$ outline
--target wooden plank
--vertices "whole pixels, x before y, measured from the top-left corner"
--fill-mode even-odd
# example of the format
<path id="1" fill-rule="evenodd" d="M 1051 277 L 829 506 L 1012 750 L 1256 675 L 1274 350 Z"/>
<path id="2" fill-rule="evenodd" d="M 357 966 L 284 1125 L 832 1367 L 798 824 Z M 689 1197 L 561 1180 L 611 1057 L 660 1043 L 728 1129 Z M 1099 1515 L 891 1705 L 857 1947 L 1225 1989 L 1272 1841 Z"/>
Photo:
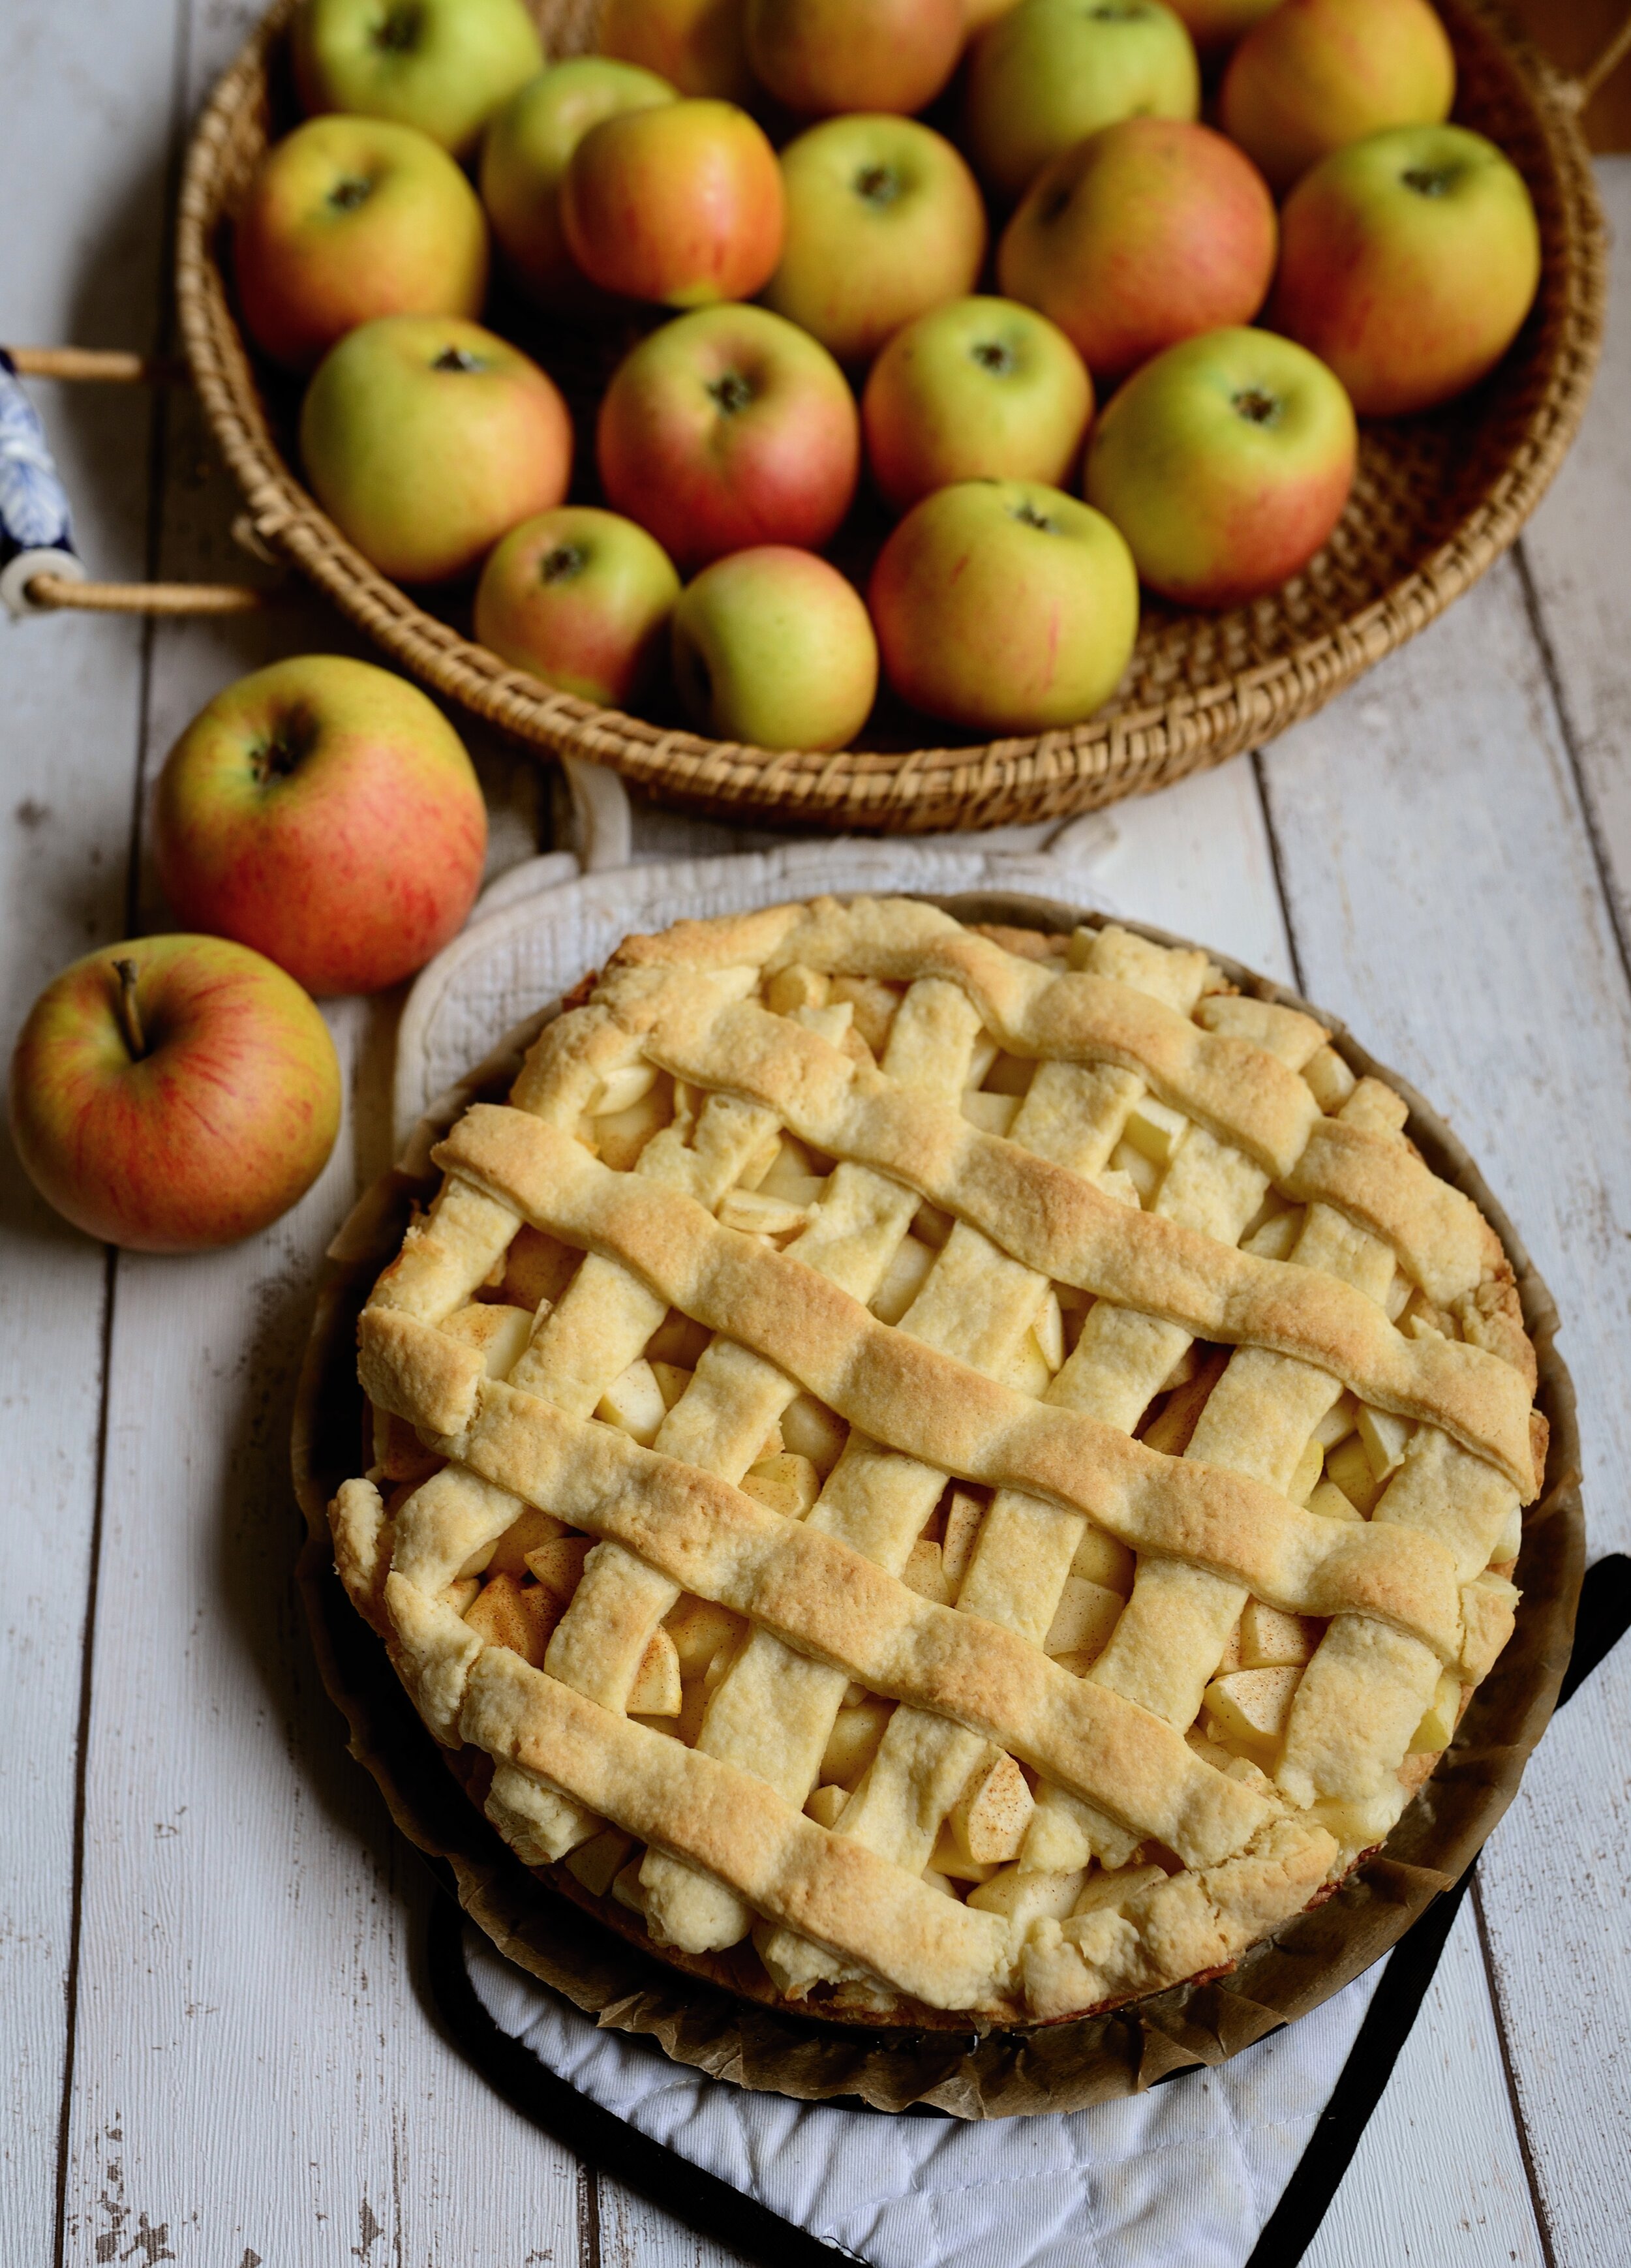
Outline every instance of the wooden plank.
<path id="1" fill-rule="evenodd" d="M 1488 1951 L 1543 2210 L 1558 2268 L 1588 2268 L 1626 2257 L 1631 2203 L 1624 2143 L 1631 2127 L 1631 1933 L 1627 1932 L 1627 1849 L 1631 1846 L 1631 1645 L 1622 1641 L 1554 1725 L 1480 1867 Z"/>
<path id="2" fill-rule="evenodd" d="M 1414 2028 L 1344 2179 L 1336 2201 L 1304 2257 L 1304 2268 L 1493 2268 L 1495 2263 L 1547 2268 L 1525 2183 L 1472 1904 L 1464 1900 Z"/>
<path id="3" fill-rule="evenodd" d="M 599 2178 L 596 2210 L 597 2268 L 743 2268 L 741 2256 L 690 2230 L 608 2176 Z"/>
<path id="4" fill-rule="evenodd" d="M 1631 936 L 1631 423 L 1626 416 L 1631 381 L 1631 156 L 1599 160 L 1597 173 L 1611 230 L 1611 284 L 1605 355 L 1580 436 L 1523 540 L 1539 620 L 1561 694 L 1561 706 L 1614 901 L 1622 943 Z"/>
<path id="5" fill-rule="evenodd" d="M 4 2244 L 18 2260 L 48 2261 L 55 2244 L 59 2124 L 71 1996 L 76 1769 L 86 1599 L 92 1562 L 106 1278 L 105 1255 L 49 1212 L 12 1164 L 0 1178 L 0 1410 L 5 1412 L 8 1504 L 0 1531 L 0 1582 L 11 1667 L 0 1774 L 0 2188 L 6 2199 Z M 0 16 L 0 82 L 8 94 L 0 156 L 0 210 L 13 217 L 5 238 L 5 335 L 15 342 L 151 345 L 158 304 L 162 136 L 169 81 L 169 29 L 154 40 L 139 0 L 112 0 L 94 12 L 17 0 Z M 136 624 L 70 617 L 0 624 L 6 786 L 0 814 L 0 1012 L 6 1047 L 36 992 L 68 960 L 123 934 L 142 633 Z M 79 542 L 94 571 L 140 576 L 144 554 L 150 401 L 143 389 L 61 387 L 32 387 L 75 508 Z"/>

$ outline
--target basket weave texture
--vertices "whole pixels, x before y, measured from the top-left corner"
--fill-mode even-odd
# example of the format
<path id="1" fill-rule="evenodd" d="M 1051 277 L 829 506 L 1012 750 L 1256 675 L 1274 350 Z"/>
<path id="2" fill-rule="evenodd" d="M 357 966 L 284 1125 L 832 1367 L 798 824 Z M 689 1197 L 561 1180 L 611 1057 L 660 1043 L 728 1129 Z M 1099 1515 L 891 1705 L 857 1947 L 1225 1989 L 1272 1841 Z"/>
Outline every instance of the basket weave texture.
<path id="1" fill-rule="evenodd" d="M 1544 268 L 1536 306 L 1509 355 L 1480 389 L 1436 412 L 1367 426 L 1354 494 L 1334 535 L 1305 571 L 1269 597 L 1221 615 L 1186 613 L 1148 599 L 1134 657 L 1115 701 L 1081 726 L 979 745 L 859 747 L 836 754 L 764 752 L 594 707 L 513 668 L 374 570 L 319 508 L 285 459 L 293 396 L 252 363 L 232 310 L 224 263 L 232 217 L 270 136 L 284 126 L 283 37 L 298 0 L 277 0 L 215 91 L 189 147 L 180 208 L 176 277 L 182 336 L 203 408 L 262 540 L 295 564 L 397 662 L 436 690 L 539 751 L 599 762 L 668 800 L 715 813 L 902 832 L 1029 822 L 1096 807 L 1220 762 L 1301 719 L 1438 615 L 1512 542 L 1547 486 L 1580 423 L 1600 346 L 1605 294 L 1604 230 L 1572 90 L 1508 23 L 1497 0 L 1437 0 L 1458 56 L 1457 119 L 1497 141 L 1525 178 L 1539 216 Z M 541 0 L 537 11 L 554 55 L 593 45 L 596 0 Z"/>

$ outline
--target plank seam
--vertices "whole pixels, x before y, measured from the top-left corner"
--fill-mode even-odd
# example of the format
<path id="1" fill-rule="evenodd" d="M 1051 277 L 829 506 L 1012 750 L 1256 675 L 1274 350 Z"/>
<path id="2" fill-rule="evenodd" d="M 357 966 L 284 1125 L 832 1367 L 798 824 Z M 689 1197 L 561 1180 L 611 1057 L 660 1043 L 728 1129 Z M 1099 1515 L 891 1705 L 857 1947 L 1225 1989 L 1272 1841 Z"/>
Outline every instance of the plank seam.
<path id="1" fill-rule="evenodd" d="M 1481 1882 L 1474 1871 L 1470 1894 L 1494 2020 L 1501 2060 L 1517 2137 L 1546 2268 L 1559 2268 L 1549 2212 L 1540 2183 L 1522 2105 L 1510 2046 L 1508 2015 L 1494 1960 L 1483 1901 Z"/>
<path id="2" fill-rule="evenodd" d="M 580 2158 L 578 2169 L 578 2223 L 579 2268 L 601 2268 L 600 2181 L 598 2169 Z"/>
<path id="3" fill-rule="evenodd" d="M 1296 991 L 1307 999 L 1308 992 L 1294 921 L 1280 843 L 1261 747 L 1252 749 L 1250 758 L 1265 828 L 1273 879 Z"/>
<path id="4" fill-rule="evenodd" d="M 1513 546 L 1517 573 L 1531 630 L 1536 643 L 1580 806 L 1583 828 L 1627 991 L 1631 993 L 1631 947 L 1600 816 L 1584 770 L 1579 738 L 1524 540 Z"/>

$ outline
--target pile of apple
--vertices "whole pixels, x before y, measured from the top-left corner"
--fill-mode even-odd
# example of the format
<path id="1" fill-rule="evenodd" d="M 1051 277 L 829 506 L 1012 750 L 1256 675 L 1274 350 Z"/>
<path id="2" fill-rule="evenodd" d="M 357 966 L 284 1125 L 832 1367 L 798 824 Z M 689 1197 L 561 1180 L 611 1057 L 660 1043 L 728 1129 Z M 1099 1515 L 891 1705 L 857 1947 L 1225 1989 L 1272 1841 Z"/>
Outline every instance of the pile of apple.
<path id="1" fill-rule="evenodd" d="M 1539 282 L 1539 230 L 1521 176 L 1489 141 L 1452 124 L 1453 54 L 1428 0 L 605 0 L 601 53 L 547 67 L 523 0 L 307 0 L 294 28 L 295 77 L 309 120 L 270 149 L 237 218 L 234 268 L 245 326 L 269 357 L 306 375 L 299 444 L 312 489 L 346 535 L 387 576 L 416 586 L 476 578 L 476 635 L 506 660 L 581 698 L 625 710 L 665 698 L 661 671 L 700 730 L 771 747 L 838 748 L 860 731 L 882 675 L 904 703 L 965 732 L 1016 733 L 1079 723 L 1116 689 L 1137 632 L 1140 585 L 1189 608 L 1230 607 L 1275 588 L 1306 564 L 1339 519 L 1354 474 L 1355 414 L 1389 416 L 1438 404 L 1484 377 L 1513 342 Z M 541 350 L 587 335 L 634 342 L 609 379 L 580 452 L 565 398 L 539 361 L 480 326 L 494 247 L 504 289 L 529 301 Z M 855 577 L 859 528 L 882 508 L 896 524 Z"/>

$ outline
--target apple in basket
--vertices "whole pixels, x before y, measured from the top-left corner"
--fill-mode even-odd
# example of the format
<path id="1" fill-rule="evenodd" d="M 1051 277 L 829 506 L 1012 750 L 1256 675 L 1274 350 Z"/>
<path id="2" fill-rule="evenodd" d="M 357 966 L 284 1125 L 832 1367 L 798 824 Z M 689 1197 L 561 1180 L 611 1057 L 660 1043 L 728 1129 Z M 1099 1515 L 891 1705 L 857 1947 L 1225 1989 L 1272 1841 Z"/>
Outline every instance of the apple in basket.
<path id="1" fill-rule="evenodd" d="M 972 43 L 967 76 L 965 144 L 986 187 L 1003 200 L 1016 201 L 1044 166 L 1091 133 L 1134 114 L 1193 120 L 1200 108 L 1199 70 L 1192 42 L 1181 20 L 1158 0 L 1118 0 L 1115 6 L 1083 6 L 1081 0 L 1023 0 L 996 20 Z"/>
<path id="2" fill-rule="evenodd" d="M 683 99 L 609 117 L 588 131 L 572 152 L 561 192 L 561 219 L 568 248 L 582 272 L 603 289 L 631 298 L 686 307 L 749 298 L 768 281 L 780 255 L 783 239 L 783 188 L 774 151 L 759 125 L 736 105 L 712 99 Z"/>
<path id="3" fill-rule="evenodd" d="M 505 659 L 563 690 L 602 706 L 626 709 L 639 697 L 661 660 L 681 584 L 674 565 L 653 538 L 631 519 L 597 508 L 565 506 L 528 519 L 506 535 L 489 556 L 476 589 L 473 622 L 478 641 Z"/>
<path id="4" fill-rule="evenodd" d="M 501 534 L 520 519 L 562 502 L 570 481 L 573 441 L 569 412 L 552 380 L 519 350 L 473 322 L 400 315 L 378 319 L 351 333 L 330 350 L 313 378 L 301 409 L 300 449 L 314 494 L 347 537 L 385 575 L 412 584 L 448 580 L 471 571 Z"/>
<path id="5" fill-rule="evenodd" d="M 770 542 L 816 549 L 836 533 L 855 493 L 860 467 L 860 426 L 855 399 L 836 361 L 807 333 L 763 307 L 733 305 L 695 311 L 664 325 L 638 344 L 616 371 L 601 403 L 596 455 L 607 501 L 649 530 L 684 572 L 732 551 Z"/>
<path id="6" fill-rule="evenodd" d="M 600 20 L 599 46 L 602 55 L 640 65 L 670 81 L 682 93 L 746 101 L 753 90 L 744 46 L 743 0 L 606 0 Z"/>
<path id="7" fill-rule="evenodd" d="M 780 262 L 763 294 L 764 303 L 811 333 L 842 362 L 865 363 L 894 331 L 928 309 L 971 291 L 984 258 L 987 234 L 984 204 L 973 176 L 952 144 L 919 122 L 883 113 L 834 118 L 809 129 L 782 151 L 780 160 L 786 201 L 786 227 Z"/>
<path id="8" fill-rule="evenodd" d="M 264 351 L 290 369 L 309 370 L 343 334 L 373 317 L 400 313 L 474 317 L 481 311 L 488 269 L 487 226 L 480 206 L 463 173 L 440 145 L 413 129 L 380 120 L 328 115 L 309 121 L 269 150 L 251 183 L 233 232 L 233 267 L 247 329 Z"/>
<path id="9" fill-rule="evenodd" d="M 1449 399 L 1485 376 L 1509 348 L 1532 306 L 1540 275 L 1540 242 L 1534 210 L 1523 177 L 1494 144 L 1464 128 L 1439 125 L 1395 129 L 1336 151 L 1302 177 L 1284 208 L 1282 261 L 1269 320 L 1328 363 L 1345 384 L 1360 414 L 1394 415 L 1426 409 Z"/>
<path id="10" fill-rule="evenodd" d="M 1169 0 L 1173 11 L 1183 19 L 1201 56 L 1211 59 L 1228 51 L 1268 12 L 1281 4 L 1281 0 Z"/>
<path id="11" fill-rule="evenodd" d="M 1182 605 L 1209 608 L 1235 604 L 1275 587 L 1305 565 L 1334 528 L 1353 483 L 1357 438 L 1354 411 L 1339 381 L 1324 364 L 1292 342 L 1257 329 L 1224 328 L 1176 345 L 1146 364 L 1120 388 L 1098 421 L 1088 451 L 1084 493 L 1124 532 L 1146 585 Z"/>
<path id="12" fill-rule="evenodd" d="M 1455 63 L 1447 33 L 1428 0 L 1285 0 L 1241 42 L 1231 59 L 1220 92 L 1220 119 L 1225 131 L 1254 159 L 1277 193 L 1286 191 L 1306 169 L 1331 151 L 1391 126 L 1441 122 L 1449 115 L 1455 91 Z"/>
<path id="13" fill-rule="evenodd" d="M 674 674 L 683 703 L 698 728 L 716 738 L 771 748 L 838 749 L 847 745 L 866 721 L 877 690 L 878 651 L 871 622 L 858 592 L 836 569 L 810 551 L 772 546 L 740 551 L 705 568 L 684 591 L 674 613 Z"/>
<path id="14" fill-rule="evenodd" d="M 1103 513 L 1059 490 L 1038 483 L 977 480 L 941 489 L 915 505 L 889 537 L 874 570 L 868 598 L 888 679 L 904 700 L 950 723 L 994 734 L 1037 732 L 1082 722 L 1113 694 L 1131 656 L 1140 616 L 1137 573 L 1125 541 Z"/>
<path id="15" fill-rule="evenodd" d="M 1093 408 L 1092 383 L 1078 353 L 1061 330 L 1034 310 L 1001 298 L 970 296 L 936 308 L 893 336 L 873 364 L 861 402 L 867 459 L 879 490 L 896 510 L 904 511 L 934 489 L 979 477 L 1063 484 L 1076 463 Z"/>
<path id="16" fill-rule="evenodd" d="M 1057 158 L 1035 180 L 1001 239 L 997 270 L 1004 291 L 1042 310 L 1074 341 L 1096 379 L 1118 378 L 1182 337 L 1251 320 L 1264 302 L 1274 271 L 1277 231 L 1273 199 L 1262 177 L 1239 150 L 1209 128 L 1186 121 L 1138 117 L 1108 127 Z"/>
<path id="17" fill-rule="evenodd" d="M 218 938 L 179 935 L 145 938 L 91 953 L 63 971 L 36 1000 L 18 1040 L 10 1071 L 10 1121 L 18 1157 L 36 1188 L 60 1213 L 94 1238 L 137 1249 L 168 1253 L 228 1243 L 262 1230 L 304 1195 L 329 1158 L 341 1116 L 341 1079 L 334 1045 L 318 1009 L 290 976 L 253 950 Z"/>
<path id="18" fill-rule="evenodd" d="M 801 115 L 819 117 L 852 112 L 914 113 L 925 107 L 946 85 L 961 55 L 966 32 L 962 0 L 747 0 L 746 34 L 749 62 L 761 83 L 787 108 Z"/>
<path id="19" fill-rule="evenodd" d="M 398 982 L 426 962 L 463 924 L 480 883 L 486 848 L 485 803 L 460 736 L 423 692 L 390 672 L 348 657 L 306 655 L 278 661 L 227 687 L 207 704 L 171 748 L 159 781 L 154 808 L 154 854 L 159 881 L 176 914 L 189 926 L 228 937 L 266 954 L 310 990 L 322 994 L 368 992 Z"/>
<path id="20" fill-rule="evenodd" d="M 647 70 L 602 56 L 576 56 L 546 70 L 517 92 L 493 119 L 483 139 L 480 175 L 481 194 L 496 239 L 511 269 L 525 289 L 544 304 L 571 309 L 583 308 L 595 297 L 567 250 L 560 217 L 560 190 L 571 157 L 586 133 L 609 116 L 675 100 L 675 88 Z"/>
<path id="21" fill-rule="evenodd" d="M 513 92 L 544 66 L 541 37 L 522 0 L 305 0 L 293 18 L 293 58 L 298 92 L 307 114 L 339 112 L 387 119 L 418 128 L 459 156 L 471 150 L 489 119 Z"/>

